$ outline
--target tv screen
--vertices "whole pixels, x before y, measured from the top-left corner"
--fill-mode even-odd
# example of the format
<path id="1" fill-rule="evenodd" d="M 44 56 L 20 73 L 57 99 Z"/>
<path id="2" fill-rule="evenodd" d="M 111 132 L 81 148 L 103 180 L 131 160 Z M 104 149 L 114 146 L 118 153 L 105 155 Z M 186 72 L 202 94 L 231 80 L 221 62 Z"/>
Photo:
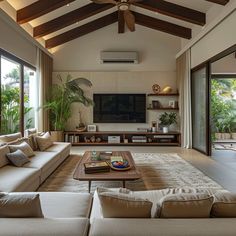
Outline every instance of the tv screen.
<path id="1" fill-rule="evenodd" d="M 93 100 L 95 104 L 93 112 L 93 122 L 96 123 L 146 123 L 146 94 L 93 94 Z"/>

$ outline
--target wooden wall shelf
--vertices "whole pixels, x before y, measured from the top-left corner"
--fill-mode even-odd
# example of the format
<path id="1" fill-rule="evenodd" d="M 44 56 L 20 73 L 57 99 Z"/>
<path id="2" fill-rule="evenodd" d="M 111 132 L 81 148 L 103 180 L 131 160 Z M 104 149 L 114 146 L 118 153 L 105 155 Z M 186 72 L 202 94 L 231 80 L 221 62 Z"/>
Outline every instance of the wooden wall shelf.
<path id="1" fill-rule="evenodd" d="M 177 93 L 168 93 L 164 94 L 163 92 L 163 94 L 159 93 L 160 94 L 147 94 L 147 96 L 179 96 L 179 94 Z"/>
<path id="2" fill-rule="evenodd" d="M 147 108 L 147 110 L 155 110 L 153 111 L 158 110 L 179 110 L 179 108 L 170 108 L 166 107 L 168 108 L 165 107 L 163 108 Z"/>
<path id="3" fill-rule="evenodd" d="M 180 146 L 181 144 L 181 134 L 178 132 L 170 132 L 165 134 L 161 132 L 149 132 L 127 131 L 107 131 L 89 132 L 67 131 L 65 132 L 64 133 L 64 137 L 66 142 L 71 142 L 73 146 L 81 146 L 85 145 L 92 146 Z M 147 142 L 132 142 L 132 137 L 134 136 L 144 136 L 147 138 Z M 120 138 L 120 143 L 109 143 L 108 140 L 108 136 L 119 136 Z M 92 137 L 99 138 L 102 140 L 99 142 L 85 142 L 85 137 L 88 139 Z M 128 143 L 125 142 L 125 140 L 128 140 Z"/>

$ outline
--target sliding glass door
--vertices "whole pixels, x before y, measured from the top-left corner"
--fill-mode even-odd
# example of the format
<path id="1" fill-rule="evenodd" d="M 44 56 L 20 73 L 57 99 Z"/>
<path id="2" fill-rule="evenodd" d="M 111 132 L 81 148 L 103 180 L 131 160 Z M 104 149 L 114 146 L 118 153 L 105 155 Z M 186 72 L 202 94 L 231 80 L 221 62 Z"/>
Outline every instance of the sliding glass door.
<path id="1" fill-rule="evenodd" d="M 193 136 L 192 134 L 193 142 L 193 148 L 207 155 L 210 155 L 210 141 L 209 136 L 210 132 L 209 119 L 209 80 L 208 65 L 206 64 L 192 71 L 191 85 L 192 89 L 192 128 Z"/>
<path id="2" fill-rule="evenodd" d="M 18 132 L 22 132 L 23 135 L 25 129 L 31 128 L 35 127 L 35 116 L 37 104 L 38 99 L 36 95 L 36 90 L 37 88 L 36 83 L 35 68 L 27 63 L 16 57 L 1 49 L 0 50 L 0 119 L 0 134 L 6 134 Z"/>

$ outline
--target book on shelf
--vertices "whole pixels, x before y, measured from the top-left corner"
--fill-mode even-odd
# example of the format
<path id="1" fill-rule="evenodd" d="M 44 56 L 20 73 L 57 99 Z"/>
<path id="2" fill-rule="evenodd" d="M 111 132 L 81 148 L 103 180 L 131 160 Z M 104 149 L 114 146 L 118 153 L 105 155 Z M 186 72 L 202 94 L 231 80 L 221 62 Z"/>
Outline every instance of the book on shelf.
<path id="1" fill-rule="evenodd" d="M 110 167 L 107 162 L 103 161 L 104 162 L 92 162 L 84 163 L 85 173 L 93 173 L 106 172 L 110 171 Z"/>

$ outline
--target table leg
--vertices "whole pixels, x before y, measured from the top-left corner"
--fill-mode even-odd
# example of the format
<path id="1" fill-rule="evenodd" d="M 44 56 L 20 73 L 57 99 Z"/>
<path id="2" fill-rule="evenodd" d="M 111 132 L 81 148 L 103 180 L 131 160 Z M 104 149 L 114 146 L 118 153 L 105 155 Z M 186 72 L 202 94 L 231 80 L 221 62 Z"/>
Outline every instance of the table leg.
<path id="1" fill-rule="evenodd" d="M 91 181 L 88 181 L 88 191 L 90 194 L 91 188 Z"/>
<path id="2" fill-rule="evenodd" d="M 123 188 L 125 188 L 125 184 L 126 184 L 124 179 L 123 182 Z"/>

